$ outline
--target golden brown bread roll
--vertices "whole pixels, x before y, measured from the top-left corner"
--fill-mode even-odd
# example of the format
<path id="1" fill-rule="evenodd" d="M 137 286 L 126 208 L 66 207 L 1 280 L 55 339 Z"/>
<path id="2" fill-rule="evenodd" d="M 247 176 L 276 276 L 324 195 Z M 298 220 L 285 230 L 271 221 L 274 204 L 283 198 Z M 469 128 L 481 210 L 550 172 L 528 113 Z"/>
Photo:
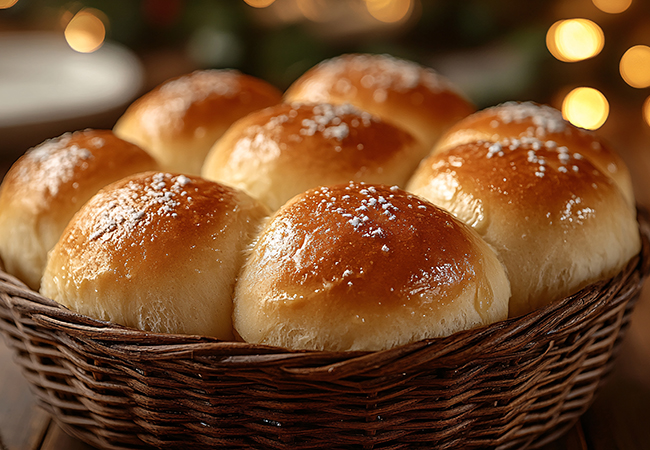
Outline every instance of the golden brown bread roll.
<path id="1" fill-rule="evenodd" d="M 572 153 L 576 152 L 591 161 L 599 170 L 613 179 L 619 187 L 631 206 L 635 207 L 634 195 L 630 173 L 622 158 L 604 143 L 595 133 L 576 127 L 564 119 L 561 112 L 552 107 L 531 102 L 508 102 L 472 114 L 454 125 L 445 133 L 436 146 L 435 153 L 465 143 L 479 141 L 502 142 L 508 140 L 515 144 L 521 141 L 531 140 L 552 141 L 559 147 L 565 146 Z"/>
<path id="2" fill-rule="evenodd" d="M 350 54 L 323 61 L 297 79 L 285 93 L 285 101 L 340 104 L 349 103 L 378 116 L 384 120 L 395 124 L 408 131 L 420 140 L 428 153 L 441 135 L 452 124 L 477 110 L 448 80 L 430 69 L 413 62 L 386 55 Z"/>
<path id="3" fill-rule="evenodd" d="M 252 114 L 235 123 L 215 145 L 206 159 L 202 172 L 205 178 L 225 183 L 243 189 L 275 210 L 292 197 L 310 188 L 322 185 L 342 183 L 352 180 L 391 184 L 404 185 L 424 155 L 423 147 L 408 133 L 350 105 L 308 104 L 280 104 Z"/>
<path id="4" fill-rule="evenodd" d="M 135 101 L 117 122 L 114 129 L 117 136 L 137 144 L 154 156 L 164 170 L 198 175 L 206 155 L 216 140 L 238 119 L 254 111 L 281 102 L 281 92 L 265 81 L 231 70 L 203 70 L 169 80 Z"/>
<path id="5" fill-rule="evenodd" d="M 41 288 L 42 294 L 82 314 L 148 331 L 172 333 L 199 334 L 232 340 L 232 291 L 237 273 L 243 260 L 243 249 L 248 244 L 260 222 L 269 213 L 266 208 L 243 192 L 195 177 L 166 173 L 148 172 L 123 179 L 102 189 L 75 215 L 59 241 L 50 253 Z"/>
<path id="6" fill-rule="evenodd" d="M 510 290 L 504 270 L 492 249 L 471 229 L 440 208 L 394 187 L 352 183 L 314 189 L 297 196 L 282 207 L 268 222 L 254 244 L 236 285 L 233 318 L 236 331 L 245 341 L 291 348 L 338 351 L 357 350 L 380 350 L 427 338 L 447 335 L 457 331 L 481 326 L 507 317 L 507 306 Z"/>
<path id="7" fill-rule="evenodd" d="M 517 316 L 564 297 L 595 281 L 614 275 L 640 250 L 640 239 L 635 214 L 613 181 L 582 156 L 554 143 L 535 140 L 519 144 L 482 142 L 463 144 L 432 155 L 423 162 L 408 185 L 409 190 L 448 210 L 475 229 L 497 252 L 506 266 L 512 289 L 510 316 Z"/>
<path id="8" fill-rule="evenodd" d="M 14 164 L 5 177 L 0 190 L 0 253 L 8 272 L 18 277 L 33 289 L 37 289 L 45 266 L 47 253 L 56 243 L 68 222 L 77 210 L 102 187 L 127 175 L 157 168 L 155 161 L 139 147 L 116 137 L 109 130 L 86 130 L 66 134 L 54 139 L 49 140 L 30 150 Z"/>

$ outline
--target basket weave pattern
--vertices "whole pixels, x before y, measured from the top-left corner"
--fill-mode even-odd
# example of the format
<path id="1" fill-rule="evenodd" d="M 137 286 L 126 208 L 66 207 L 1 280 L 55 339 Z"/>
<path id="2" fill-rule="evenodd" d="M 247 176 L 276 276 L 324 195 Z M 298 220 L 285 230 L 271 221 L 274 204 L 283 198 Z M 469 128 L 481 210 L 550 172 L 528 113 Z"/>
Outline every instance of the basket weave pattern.
<path id="1" fill-rule="evenodd" d="M 446 449 L 498 448 L 503 449 L 536 448 L 549 442 L 571 427 L 592 401 L 597 388 L 609 372 L 643 282 L 650 269 L 650 249 L 647 223 L 642 219 L 643 251 L 615 278 L 594 284 L 562 301 L 525 316 L 444 338 L 421 341 L 382 352 L 297 352 L 275 347 L 219 342 L 211 338 L 148 333 L 94 320 L 71 312 L 31 291 L 14 278 L 0 271 L 0 328 L 40 403 L 67 432 L 101 449 L 182 448 L 240 448 L 315 449 L 328 448 L 395 449 L 416 447 Z"/>

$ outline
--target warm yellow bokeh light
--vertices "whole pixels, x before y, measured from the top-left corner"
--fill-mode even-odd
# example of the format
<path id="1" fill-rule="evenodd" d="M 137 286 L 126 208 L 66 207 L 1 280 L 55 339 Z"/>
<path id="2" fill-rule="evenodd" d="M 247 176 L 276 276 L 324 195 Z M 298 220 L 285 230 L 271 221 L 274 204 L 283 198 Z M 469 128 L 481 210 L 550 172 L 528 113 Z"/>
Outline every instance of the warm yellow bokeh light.
<path id="1" fill-rule="evenodd" d="M 101 47 L 105 39 L 106 31 L 104 23 L 92 9 L 84 9 L 75 15 L 66 26 L 64 34 L 67 42 L 71 48 L 79 52 L 88 53 L 95 51 Z"/>
<path id="2" fill-rule="evenodd" d="M 650 97 L 648 97 L 645 101 L 643 107 L 643 116 L 649 127 L 650 125 Z"/>
<path id="3" fill-rule="evenodd" d="M 650 47 L 642 45 L 637 45 L 627 50 L 621 59 L 619 67 L 621 75 L 625 82 L 631 86 L 637 88 L 643 88 L 650 87 Z"/>
<path id="4" fill-rule="evenodd" d="M 565 62 L 572 62 L 584 60 L 595 56 L 599 54 L 603 48 L 604 44 L 604 34 L 601 28 L 595 23 L 586 19 L 569 19 L 559 21 L 555 23 L 549 28 L 546 38 L 547 47 L 554 57 Z"/>
<path id="5" fill-rule="evenodd" d="M 250 6 L 257 8 L 264 8 L 270 6 L 276 0 L 244 0 L 244 2 Z"/>
<path id="6" fill-rule="evenodd" d="M 370 14 L 376 19 L 382 22 L 389 23 L 397 22 L 407 18 L 412 11 L 413 7 L 413 0 L 366 0 L 366 7 Z"/>
<path id="7" fill-rule="evenodd" d="M 605 96 L 599 91 L 593 88 L 585 87 L 579 87 L 571 91 L 564 99 L 562 105 L 562 111 L 563 117 L 574 125 L 585 129 L 592 130 L 598 129 L 604 124 L 608 117 L 609 113 L 609 104 Z"/>
<path id="8" fill-rule="evenodd" d="M 594 5 L 599 9 L 604 12 L 612 14 L 616 14 L 621 13 L 625 11 L 631 6 L 632 0 L 592 0 Z"/>
<path id="9" fill-rule="evenodd" d="M 18 1 L 19 0 L 0 0 L 0 9 L 6 9 L 10 8 L 15 5 Z"/>

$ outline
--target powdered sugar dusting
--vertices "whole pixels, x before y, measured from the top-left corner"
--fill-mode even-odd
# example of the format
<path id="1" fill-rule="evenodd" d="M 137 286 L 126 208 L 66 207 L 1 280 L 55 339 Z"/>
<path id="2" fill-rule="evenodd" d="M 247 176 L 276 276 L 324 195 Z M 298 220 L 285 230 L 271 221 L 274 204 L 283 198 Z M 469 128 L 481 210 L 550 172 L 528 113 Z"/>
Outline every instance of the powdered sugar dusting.
<path id="1" fill-rule="evenodd" d="M 565 208 L 562 212 L 560 217 L 560 221 L 574 222 L 581 223 L 585 220 L 595 215 L 595 209 L 583 205 L 583 198 L 573 195 L 566 203 Z"/>
<path id="2" fill-rule="evenodd" d="M 99 137 L 95 137 L 91 139 L 91 144 L 96 148 L 101 148 L 105 145 L 105 141 L 103 138 Z"/>
<path id="3" fill-rule="evenodd" d="M 161 128 L 181 126 L 183 118 L 190 107 L 197 102 L 205 100 L 212 96 L 219 96 L 227 98 L 232 98 L 241 93 L 240 72 L 233 70 L 200 70 L 167 82 L 159 88 L 158 93 L 161 98 L 153 105 L 144 104 L 144 108 L 141 113 L 141 125 L 151 134 L 157 134 Z"/>
<path id="4" fill-rule="evenodd" d="M 143 186 L 141 182 L 131 180 L 118 192 L 119 198 L 103 205 L 97 213 L 90 240 L 100 239 L 104 241 L 112 240 L 118 241 L 129 235 L 138 226 L 165 216 L 175 218 L 178 214 L 178 209 L 181 205 L 181 197 L 186 203 L 191 203 L 192 199 L 184 188 L 191 183 L 190 179 L 183 175 L 175 176 L 163 173 L 157 173 L 147 179 L 147 183 Z"/>
<path id="5" fill-rule="evenodd" d="M 241 139 L 237 145 L 252 146 L 259 147 L 272 145 L 274 147 L 286 149 L 287 142 L 277 143 L 286 139 L 290 145 L 300 144 L 304 139 L 321 134 L 326 139 L 333 141 L 337 144 L 345 140 L 350 134 L 350 127 L 369 127 L 374 123 L 382 122 L 379 118 L 360 110 L 349 104 L 336 105 L 324 104 L 308 104 L 294 103 L 288 106 L 290 110 L 286 111 L 287 106 L 283 106 L 282 112 L 268 118 L 266 123 L 262 125 L 251 125 L 245 131 L 246 137 Z M 294 127 L 296 122 L 300 127 L 297 132 L 290 134 L 286 138 L 286 127 Z M 338 152 L 342 151 L 341 145 L 336 145 L 332 148 Z M 355 149 L 363 150 L 365 146 L 358 144 Z M 269 154 L 276 154 L 267 149 Z"/>
<path id="6" fill-rule="evenodd" d="M 349 134 L 349 127 L 345 122 L 337 126 L 332 126 L 323 130 L 323 136 L 326 138 L 331 138 L 336 139 L 340 141 L 347 137 Z"/>
<path id="7" fill-rule="evenodd" d="M 196 71 L 167 82 L 161 86 L 160 92 L 166 96 L 186 100 L 190 99 L 194 101 L 202 100 L 212 95 L 228 97 L 232 97 L 239 93 L 241 88 L 240 78 L 242 74 L 235 70 L 203 70 Z"/>
<path id="8" fill-rule="evenodd" d="M 521 151 L 525 151 L 527 156 L 526 161 L 532 165 L 536 165 L 535 176 L 543 179 L 547 171 L 547 160 L 543 157 L 539 156 L 539 151 L 555 153 L 560 164 L 556 170 L 561 173 L 568 173 L 570 169 L 577 172 L 579 169 L 574 162 L 583 159 L 582 155 L 575 152 L 571 154 L 566 146 L 562 146 L 558 147 L 554 141 L 544 141 L 531 137 L 524 136 L 519 138 L 506 138 L 494 143 L 483 141 L 477 142 L 487 148 L 486 157 L 488 159 L 506 156 L 506 152 Z M 447 164 L 456 167 L 453 156 L 449 156 Z"/>
<path id="9" fill-rule="evenodd" d="M 502 145 L 499 143 L 493 143 L 488 149 L 487 158 L 492 158 L 494 155 L 503 156 Z"/>
<path id="10" fill-rule="evenodd" d="M 24 158 L 26 164 L 21 165 L 17 173 L 17 177 L 27 183 L 38 183 L 53 196 L 57 195 L 61 186 L 73 179 L 76 171 L 84 170 L 89 167 L 88 162 L 95 157 L 90 150 L 80 147 L 72 142 L 73 134 L 67 133 L 58 138 L 48 140 L 27 152 Z M 38 166 L 37 172 L 27 168 L 33 164 Z"/>
<path id="11" fill-rule="evenodd" d="M 550 133 L 562 133 L 567 127 L 567 123 L 563 118 L 561 112 L 551 107 L 544 105 L 540 105 L 530 102 L 507 102 L 493 108 L 487 109 L 495 112 L 500 122 L 504 124 L 515 123 L 520 123 L 531 119 L 534 126 L 532 129 L 528 130 L 530 135 L 541 139 Z"/>
<path id="12" fill-rule="evenodd" d="M 372 121 L 378 121 L 380 120 L 367 113 L 356 108 L 349 104 L 338 105 L 320 104 L 312 107 L 312 116 L 308 118 L 303 119 L 302 124 L 303 128 L 300 130 L 300 134 L 306 136 L 312 136 L 317 132 L 321 132 L 325 138 L 332 138 L 340 141 L 346 138 L 349 134 L 349 128 L 348 124 L 342 121 L 342 117 L 351 115 L 361 120 L 364 126 L 369 126 Z"/>
<path id="13" fill-rule="evenodd" d="M 388 234 L 386 230 L 382 227 L 381 223 L 392 222 L 396 221 L 402 212 L 394 202 L 395 195 L 399 195 L 399 190 L 396 186 L 381 190 L 374 186 L 361 183 L 350 182 L 344 189 L 354 195 L 347 194 L 338 198 L 332 195 L 329 188 L 323 187 L 314 194 L 319 196 L 318 207 L 314 214 L 333 214 L 340 215 L 342 222 L 366 238 L 386 238 Z M 410 209 L 421 209 L 426 210 L 427 207 L 410 194 L 408 203 L 404 206 Z"/>
<path id="14" fill-rule="evenodd" d="M 342 56 L 323 61 L 316 67 L 317 75 L 310 80 L 308 88 L 304 94 L 312 101 L 321 102 L 329 102 L 329 91 L 341 93 L 348 98 L 356 96 L 356 89 L 349 77 L 358 77 L 362 88 L 371 91 L 373 100 L 378 103 L 386 102 L 390 90 L 401 94 L 408 93 L 421 86 L 434 93 L 456 90 L 447 80 L 432 69 L 424 67 L 414 62 L 405 60 L 389 55 L 354 54 Z"/>

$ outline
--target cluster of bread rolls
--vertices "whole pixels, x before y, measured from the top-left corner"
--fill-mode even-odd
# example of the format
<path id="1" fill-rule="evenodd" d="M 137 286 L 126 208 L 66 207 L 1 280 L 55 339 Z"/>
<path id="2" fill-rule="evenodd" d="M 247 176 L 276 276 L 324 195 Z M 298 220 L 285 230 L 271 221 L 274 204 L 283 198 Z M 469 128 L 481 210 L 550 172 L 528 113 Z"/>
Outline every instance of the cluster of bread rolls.
<path id="1" fill-rule="evenodd" d="M 148 170 L 155 170 L 159 167 L 150 155 L 137 146 L 121 139 L 108 130 L 87 130 L 64 134 L 57 138 L 49 140 L 30 150 L 15 163 L 5 176 L 0 193 L 0 253 L 7 271 L 17 276 L 33 289 L 38 289 L 41 277 L 46 264 L 48 251 L 55 245 L 67 224 L 79 208 L 105 185 L 131 174 Z"/>
<path id="2" fill-rule="evenodd" d="M 62 136 L 29 151 L 9 172 L 0 191 L 0 254 L 8 270 L 44 294 L 79 313 L 149 331 L 199 334 L 297 349 L 330 350 L 378 350 L 478 327 L 534 310 L 617 272 L 641 249 L 630 179 L 622 159 L 594 135 L 569 125 L 553 108 L 531 103 L 508 103 L 479 112 L 442 76 L 415 63 L 384 55 L 346 55 L 323 62 L 300 77 L 283 95 L 264 81 L 232 71 L 199 71 L 168 81 L 132 104 L 111 131 L 88 130 Z"/>
<path id="3" fill-rule="evenodd" d="M 265 81 L 230 70 L 205 70 L 195 72 L 169 80 L 135 101 L 115 124 L 114 131 L 117 136 L 138 145 L 155 157 L 163 170 L 199 175 L 206 155 L 216 140 L 237 120 L 252 112 L 278 103 L 281 99 L 281 92 Z"/>
<path id="4" fill-rule="evenodd" d="M 641 246 L 629 173 L 621 159 L 592 133 L 577 128 L 565 121 L 559 111 L 544 105 L 510 102 L 474 114 L 455 124 L 439 142 L 430 156 L 424 160 L 408 183 L 409 190 L 448 210 L 475 229 L 497 252 L 506 267 L 511 284 L 510 316 L 522 315 L 568 295 L 591 283 L 615 274 L 639 251 Z"/>

